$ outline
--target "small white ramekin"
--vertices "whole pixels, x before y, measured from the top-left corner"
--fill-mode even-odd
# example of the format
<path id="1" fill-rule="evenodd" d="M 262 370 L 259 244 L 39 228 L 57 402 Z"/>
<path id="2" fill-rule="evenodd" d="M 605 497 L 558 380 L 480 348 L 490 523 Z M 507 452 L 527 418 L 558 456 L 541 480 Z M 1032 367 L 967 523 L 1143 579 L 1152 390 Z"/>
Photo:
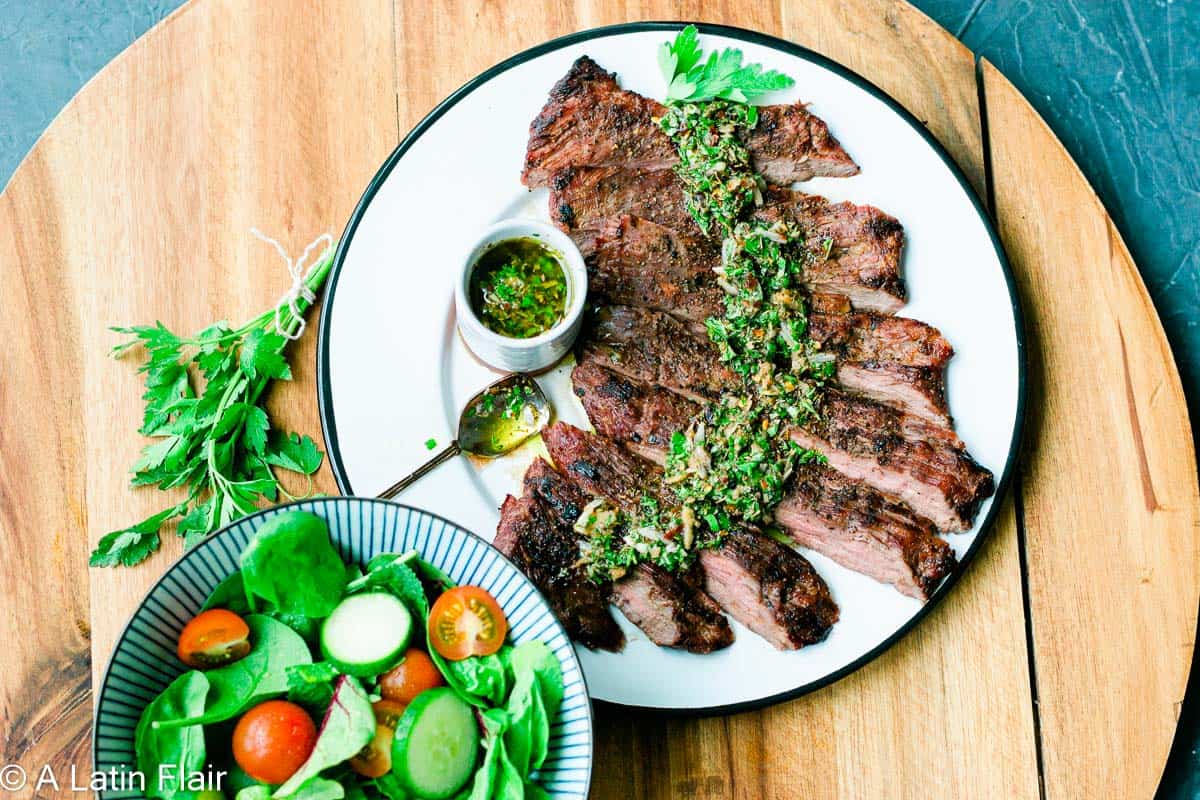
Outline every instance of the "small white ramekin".
<path id="1" fill-rule="evenodd" d="M 587 292 L 587 273 L 583 258 L 574 242 L 565 234 L 551 225 L 534 220 L 517 218 L 499 222 L 486 229 L 466 253 L 455 289 L 455 303 L 457 327 L 465 343 L 475 356 L 494 368 L 509 372 L 536 372 L 554 364 L 572 347 L 580 329 Z M 474 268 L 484 252 L 501 241 L 526 237 L 537 238 L 557 254 L 565 272 L 567 292 L 564 317 L 551 329 L 535 337 L 520 339 L 503 336 L 487 328 L 476 315 L 469 301 L 470 282 Z"/>

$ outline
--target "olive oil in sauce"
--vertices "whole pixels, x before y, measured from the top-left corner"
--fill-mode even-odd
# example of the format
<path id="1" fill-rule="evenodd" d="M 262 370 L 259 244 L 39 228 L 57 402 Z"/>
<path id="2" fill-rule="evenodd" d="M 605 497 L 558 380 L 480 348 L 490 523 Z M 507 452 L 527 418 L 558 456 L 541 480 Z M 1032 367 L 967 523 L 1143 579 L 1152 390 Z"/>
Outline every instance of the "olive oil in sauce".
<path id="1" fill-rule="evenodd" d="M 481 392 L 464 410 L 460 418 L 458 437 L 460 444 L 465 451 L 487 458 L 503 455 L 539 432 L 550 422 L 553 415 L 547 399 L 532 379 L 524 375 L 513 375 Z"/>
<path id="2" fill-rule="evenodd" d="M 500 241 L 487 249 L 478 259 L 471 275 L 469 286 L 469 296 L 472 309 L 487 328 L 503 336 L 520 339 L 533 338 L 553 328 L 565 316 L 567 295 L 567 278 L 558 253 L 533 237 L 522 237 Z"/>

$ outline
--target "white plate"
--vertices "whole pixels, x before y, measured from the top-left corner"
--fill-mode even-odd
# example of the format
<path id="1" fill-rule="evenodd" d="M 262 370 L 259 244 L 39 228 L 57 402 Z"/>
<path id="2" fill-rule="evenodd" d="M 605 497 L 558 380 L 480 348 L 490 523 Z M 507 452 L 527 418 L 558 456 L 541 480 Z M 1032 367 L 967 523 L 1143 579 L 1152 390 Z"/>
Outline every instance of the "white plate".
<path id="1" fill-rule="evenodd" d="M 454 332 L 452 289 L 460 247 L 491 222 L 517 213 L 547 219 L 545 190 L 529 194 L 519 182 L 529 125 L 545 101 L 547 92 L 577 57 L 587 53 L 630 89 L 657 98 L 665 91 L 655 60 L 656 47 L 675 33 L 678 24 L 643 23 L 582 32 L 521 53 L 473 80 L 437 107 L 397 148 L 368 188 L 340 243 L 320 325 L 319 396 L 330 462 L 343 493 L 375 495 L 428 457 L 425 441 L 450 442 L 460 406 L 496 375 L 471 357 Z M 999 497 L 1007 484 L 1019 435 L 1024 384 L 1019 312 L 1008 267 L 989 222 L 959 171 L 920 124 L 877 88 L 832 62 L 789 43 L 737 29 L 701 26 L 703 48 L 740 47 L 748 59 L 793 76 L 797 86 L 769 101 L 807 100 L 863 170 L 856 178 L 810 180 L 803 188 L 835 199 L 875 205 L 900 218 L 907 235 L 904 268 L 911 300 L 902 313 L 936 325 L 957 349 L 946 379 L 958 431 L 978 461 L 997 473 Z M 972 532 L 947 537 L 963 563 L 925 606 L 814 553 L 804 552 L 828 583 L 842 616 L 825 642 L 793 652 L 780 652 L 738 624 L 733 647 L 701 657 L 657 647 L 621 618 L 629 643 L 620 655 L 579 650 L 593 698 L 636 706 L 715 713 L 775 701 L 827 684 L 870 660 L 908 630 L 961 575 L 997 508 L 988 500 Z M 433 511 L 491 539 L 505 493 L 520 494 L 520 477 L 535 451 L 530 449 L 483 467 L 464 458 L 443 467 L 402 495 L 405 502 Z M 569 389 L 569 364 L 539 378 L 564 420 L 587 428 L 586 418 Z"/>

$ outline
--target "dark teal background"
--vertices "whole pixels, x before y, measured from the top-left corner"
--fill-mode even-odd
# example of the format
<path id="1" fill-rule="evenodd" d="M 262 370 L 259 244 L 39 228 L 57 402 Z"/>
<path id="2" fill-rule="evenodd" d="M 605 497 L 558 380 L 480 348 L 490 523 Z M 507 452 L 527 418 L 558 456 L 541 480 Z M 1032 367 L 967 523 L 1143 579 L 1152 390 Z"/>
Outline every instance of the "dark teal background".
<path id="1" fill-rule="evenodd" d="M 919 7 L 1002 70 L 1042 114 L 1083 169 L 1128 242 L 1166 328 L 1181 371 L 1194 420 L 1200 410 L 1200 122 L 1200 0 L 912 0 Z M 84 82 L 142 33 L 181 4 L 176 0 L 0 0 L 0 184 L 4 184 L 49 122 Z M 1200 797 L 1200 678 L 1194 670 L 1174 749 L 1159 796 L 1172 799 Z"/>

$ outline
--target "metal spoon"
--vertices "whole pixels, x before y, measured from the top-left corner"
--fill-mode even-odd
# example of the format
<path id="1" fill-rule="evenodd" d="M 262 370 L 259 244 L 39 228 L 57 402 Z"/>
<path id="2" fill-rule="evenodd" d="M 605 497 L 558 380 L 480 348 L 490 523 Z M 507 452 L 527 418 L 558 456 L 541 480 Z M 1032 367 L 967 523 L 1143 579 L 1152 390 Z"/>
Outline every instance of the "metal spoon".
<path id="1" fill-rule="evenodd" d="M 544 429 L 553 419 L 553 407 L 535 381 L 527 375 L 517 373 L 496 381 L 474 396 L 466 405 L 460 415 L 456 439 L 419 468 L 378 495 L 381 499 L 389 499 L 395 496 L 441 464 L 464 452 L 489 459 L 507 454 Z"/>

